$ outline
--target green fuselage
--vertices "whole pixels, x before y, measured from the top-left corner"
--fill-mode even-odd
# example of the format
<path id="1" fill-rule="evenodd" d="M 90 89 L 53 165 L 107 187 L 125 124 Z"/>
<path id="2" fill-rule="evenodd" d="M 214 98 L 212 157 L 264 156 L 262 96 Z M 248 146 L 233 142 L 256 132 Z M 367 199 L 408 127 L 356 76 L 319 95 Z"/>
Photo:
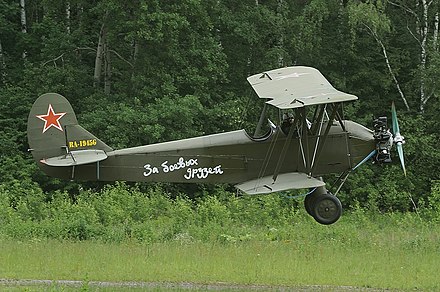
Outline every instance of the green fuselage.
<path id="1" fill-rule="evenodd" d="M 48 175 L 66 179 L 113 181 L 117 180 L 130 181 L 138 181 L 220 183 L 238 183 L 273 174 L 279 163 L 279 174 L 294 172 L 307 173 L 315 177 L 331 173 L 338 173 L 351 169 L 371 152 L 375 147 L 373 132 L 361 125 L 351 121 L 344 121 L 345 131 L 338 122 L 333 122 L 327 137 L 310 135 L 305 139 L 293 134 L 290 142 L 286 143 L 287 135 L 278 128 L 264 138 L 253 139 L 243 130 L 229 132 L 174 141 L 112 151 L 107 152 L 107 159 L 99 162 L 83 165 L 64 167 L 53 167 L 38 163 Z M 283 147 L 287 147 L 286 156 L 281 155 Z M 86 141 L 82 148 L 88 148 Z M 90 147 L 94 146 L 91 140 Z"/>

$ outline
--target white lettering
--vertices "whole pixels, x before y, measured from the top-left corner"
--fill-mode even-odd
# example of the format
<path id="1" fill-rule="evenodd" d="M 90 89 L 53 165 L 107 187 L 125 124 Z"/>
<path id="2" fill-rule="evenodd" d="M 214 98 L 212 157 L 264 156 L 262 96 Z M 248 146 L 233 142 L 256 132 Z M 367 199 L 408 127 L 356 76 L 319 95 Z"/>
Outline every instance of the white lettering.
<path id="1" fill-rule="evenodd" d="M 169 167 L 167 165 L 168 161 L 166 161 L 161 164 L 163 172 L 168 173 L 169 171 Z"/>
<path id="2" fill-rule="evenodd" d="M 214 167 L 199 167 L 193 168 L 193 166 L 200 166 L 197 158 L 184 159 L 183 157 L 180 157 L 175 164 L 170 164 L 168 160 L 165 161 L 160 164 L 163 173 L 167 173 L 172 172 L 186 168 L 186 173 L 183 175 L 185 179 L 189 180 L 194 178 L 201 179 L 206 179 L 210 175 L 219 175 L 223 174 L 223 170 L 221 168 L 221 164 Z M 147 177 L 153 174 L 160 174 L 160 168 L 152 166 L 151 164 L 145 164 L 144 169 L 143 176 Z"/>
<path id="3" fill-rule="evenodd" d="M 223 174 L 223 170 L 221 169 L 221 165 L 219 165 L 213 168 L 188 168 L 186 173 L 183 177 L 188 180 L 195 178 L 201 179 L 205 179 L 210 175 L 219 175 Z"/>
<path id="4" fill-rule="evenodd" d="M 182 169 L 186 167 L 195 166 L 193 165 L 198 165 L 198 160 L 196 159 L 192 159 L 184 160 L 183 156 L 182 158 L 181 156 L 178 161 L 174 164 L 168 165 L 168 161 L 164 161 L 161 165 L 164 173 L 173 172 L 173 171 Z"/>
<path id="5" fill-rule="evenodd" d="M 144 164 L 144 168 L 145 170 L 143 174 L 146 178 L 147 177 L 152 174 L 156 174 L 160 172 L 159 171 L 157 167 L 151 167 L 151 165 L 150 164 L 146 164 L 145 166 Z"/>

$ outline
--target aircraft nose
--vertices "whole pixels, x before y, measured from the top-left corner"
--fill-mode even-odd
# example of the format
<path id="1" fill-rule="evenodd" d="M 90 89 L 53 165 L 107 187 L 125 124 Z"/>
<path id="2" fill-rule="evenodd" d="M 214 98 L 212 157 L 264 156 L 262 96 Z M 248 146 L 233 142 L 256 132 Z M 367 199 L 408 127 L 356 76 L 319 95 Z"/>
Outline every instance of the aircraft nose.
<path id="1" fill-rule="evenodd" d="M 353 166 L 357 165 L 360 162 L 366 157 L 374 150 L 376 149 L 376 145 L 375 140 L 373 135 L 373 131 L 360 124 L 351 121 L 347 121 L 346 126 L 347 130 L 349 133 L 349 145 L 350 157 L 352 165 Z"/>

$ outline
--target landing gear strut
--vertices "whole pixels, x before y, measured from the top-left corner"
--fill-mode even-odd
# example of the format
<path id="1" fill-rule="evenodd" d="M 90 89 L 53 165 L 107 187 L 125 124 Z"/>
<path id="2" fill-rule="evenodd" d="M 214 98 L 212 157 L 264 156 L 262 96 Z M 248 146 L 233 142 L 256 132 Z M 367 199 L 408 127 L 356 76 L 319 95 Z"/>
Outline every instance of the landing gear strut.
<path id="1" fill-rule="evenodd" d="M 342 213 L 342 205 L 340 201 L 337 197 L 332 194 L 323 186 L 317 188 L 310 194 L 305 197 L 304 203 L 307 213 L 311 215 L 318 223 L 326 225 L 332 224 L 336 222 L 340 217 Z"/>

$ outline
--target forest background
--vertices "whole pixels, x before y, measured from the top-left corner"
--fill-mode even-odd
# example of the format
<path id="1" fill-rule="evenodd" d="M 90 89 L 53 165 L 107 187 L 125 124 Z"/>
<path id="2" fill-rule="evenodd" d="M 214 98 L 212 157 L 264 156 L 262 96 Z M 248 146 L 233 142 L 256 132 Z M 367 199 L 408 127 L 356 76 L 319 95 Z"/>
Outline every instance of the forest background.
<path id="1" fill-rule="evenodd" d="M 45 92 L 56 92 L 68 97 L 82 125 L 113 148 L 129 147 L 244 128 L 253 133 L 263 106 L 245 80 L 250 75 L 284 66 L 303 65 L 318 68 L 337 89 L 357 95 L 359 100 L 345 105 L 345 118 L 354 120 L 371 128 L 373 117 L 389 115 L 391 102 L 396 101 L 402 134 L 406 137 L 405 156 L 408 174 L 405 178 L 396 157 L 394 164 L 381 167 L 367 163 L 355 172 L 343 187 L 340 196 L 345 208 L 349 210 L 361 209 L 385 212 L 417 212 L 425 210 L 440 211 L 440 150 L 437 146 L 440 140 L 440 105 L 438 79 L 440 73 L 439 22 L 440 2 L 436 0 L 353 1 L 349 0 L 182 0 L 176 1 L 56 0 L 0 0 L 0 219 L 3 223 L 43 221 L 56 213 L 67 217 L 76 212 L 81 215 L 75 230 L 61 237 L 86 238 L 94 232 L 84 231 L 84 222 L 105 222 L 110 226 L 116 214 L 105 216 L 118 201 L 121 212 L 131 212 L 129 216 L 134 221 L 141 206 L 145 207 L 136 220 L 147 220 L 152 216 L 147 206 L 150 201 L 164 208 L 175 208 L 177 218 L 194 207 L 191 202 L 199 202 L 198 208 L 203 210 L 202 197 L 209 197 L 209 213 L 198 215 L 210 218 L 210 212 L 229 212 L 224 208 L 234 206 L 235 197 L 223 205 L 219 203 L 226 195 L 235 195 L 232 186 L 157 184 L 128 184 L 78 183 L 49 178 L 40 171 L 27 151 L 26 124 L 29 111 L 36 98 Z M 269 197 L 260 201 L 259 205 L 268 207 L 289 205 L 285 201 Z M 245 200 L 238 209 L 242 215 L 250 201 Z M 277 217 L 273 214 L 266 214 L 267 220 Z M 273 119 L 278 120 L 278 112 L 272 112 Z M 53 231 L 48 227 L 46 237 Z M 38 232 L 30 228 L 25 232 Z M 163 199 L 156 197 L 159 192 Z"/>

